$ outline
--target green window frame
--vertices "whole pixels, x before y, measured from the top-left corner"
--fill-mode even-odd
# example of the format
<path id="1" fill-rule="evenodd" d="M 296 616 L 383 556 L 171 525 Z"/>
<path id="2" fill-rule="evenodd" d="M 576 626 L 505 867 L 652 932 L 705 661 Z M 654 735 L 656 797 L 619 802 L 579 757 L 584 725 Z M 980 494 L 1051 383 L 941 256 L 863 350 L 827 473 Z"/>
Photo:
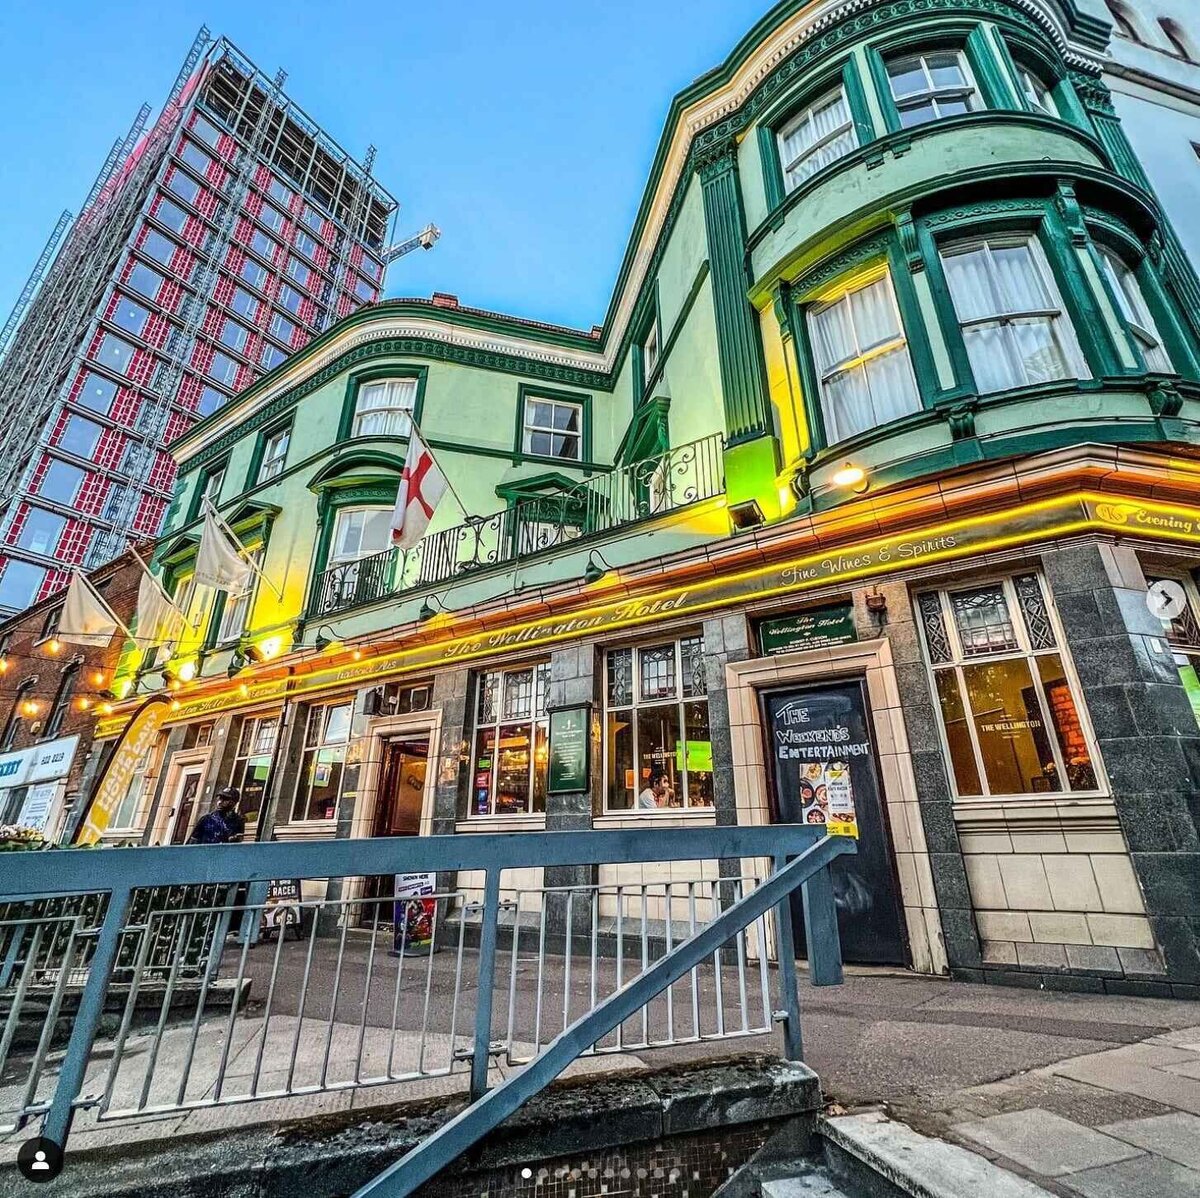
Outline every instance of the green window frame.
<path id="1" fill-rule="evenodd" d="M 872 120 L 863 81 L 853 57 L 848 57 L 813 79 L 808 80 L 803 88 L 781 101 L 763 115 L 757 127 L 768 210 L 772 212 L 784 202 L 816 185 L 815 181 L 827 177 L 827 173 L 875 140 L 878 134 Z M 786 168 L 780 148 L 780 141 L 788 126 L 839 88 L 843 94 L 856 144 L 844 153 L 824 164 L 790 189 L 787 185 Z"/>
<path id="2" fill-rule="evenodd" d="M 519 384 L 517 398 L 513 460 L 514 464 L 526 461 L 553 463 L 559 466 L 574 467 L 589 467 L 592 462 L 592 397 L 587 393 L 568 391 L 528 384 Z M 556 404 L 577 406 L 580 410 L 580 456 L 576 458 L 558 457 L 551 454 L 540 454 L 525 450 L 526 412 L 529 402 L 540 399 Z"/>
<path id="3" fill-rule="evenodd" d="M 394 364 L 382 364 L 352 372 L 347 378 L 337 440 L 342 442 L 356 438 L 353 430 L 360 390 L 364 384 L 389 380 L 414 379 L 417 386 L 412 408 L 411 421 L 413 427 L 419 427 L 422 416 L 429 371 L 428 366 L 416 366 L 398 363 Z M 363 440 L 367 437 L 389 437 L 386 433 L 364 435 Z M 407 434 L 392 438 L 406 443 Z"/>
<path id="4" fill-rule="evenodd" d="M 290 416 L 260 430 L 257 437 L 246 482 L 245 489 L 249 490 L 277 478 L 285 471 L 293 427 L 293 418 Z M 274 448 L 274 444 L 280 436 L 286 438 L 282 451 L 268 458 L 268 449 Z M 279 467 L 266 477 L 263 476 L 264 467 L 269 465 L 273 467 L 276 462 Z"/>
<path id="5" fill-rule="evenodd" d="M 633 388 L 633 406 L 636 411 L 650 396 L 650 390 L 660 378 L 664 362 L 664 336 L 658 290 L 658 283 L 656 278 L 651 293 L 643 303 L 643 308 L 634 323 L 635 332 L 632 340 Z"/>
<path id="6" fill-rule="evenodd" d="M 877 97 L 890 133 L 912 132 L 927 126 L 937 126 L 948 120 L 964 119 L 978 112 L 1002 109 L 1015 109 L 1019 104 L 1008 75 L 1001 67 L 997 52 L 983 25 L 976 23 L 953 23 L 934 30 L 923 29 L 878 42 L 869 51 L 870 70 Z M 968 112 L 936 116 L 926 121 L 906 125 L 902 119 L 900 105 L 895 94 L 889 64 L 912 58 L 951 54 L 961 55 L 969 88 L 949 84 L 939 89 L 936 77 L 929 77 L 935 99 L 939 90 L 948 99 L 953 92 L 969 91 L 974 100 Z M 916 100 L 918 92 L 900 99 Z"/>
<path id="7" fill-rule="evenodd" d="M 215 506 L 219 507 L 221 494 L 231 460 L 226 456 L 206 465 L 198 474 L 194 489 L 189 502 L 186 522 L 190 523 L 200 517 L 202 501 L 207 494 Z"/>

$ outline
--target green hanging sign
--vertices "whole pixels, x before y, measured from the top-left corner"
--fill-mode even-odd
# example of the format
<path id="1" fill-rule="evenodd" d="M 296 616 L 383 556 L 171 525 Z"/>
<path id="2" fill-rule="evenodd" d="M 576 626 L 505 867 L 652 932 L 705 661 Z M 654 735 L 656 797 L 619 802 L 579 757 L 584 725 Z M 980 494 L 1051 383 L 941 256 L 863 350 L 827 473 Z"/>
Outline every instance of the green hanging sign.
<path id="1" fill-rule="evenodd" d="M 578 793 L 590 791 L 590 764 L 589 707 L 585 705 L 551 711 L 549 715 L 549 743 L 548 790 L 550 794 Z"/>
<path id="2" fill-rule="evenodd" d="M 857 641 L 851 603 L 843 603 L 765 619 L 758 625 L 758 633 L 761 652 L 765 655 L 777 655 L 801 650 L 826 647 Z"/>

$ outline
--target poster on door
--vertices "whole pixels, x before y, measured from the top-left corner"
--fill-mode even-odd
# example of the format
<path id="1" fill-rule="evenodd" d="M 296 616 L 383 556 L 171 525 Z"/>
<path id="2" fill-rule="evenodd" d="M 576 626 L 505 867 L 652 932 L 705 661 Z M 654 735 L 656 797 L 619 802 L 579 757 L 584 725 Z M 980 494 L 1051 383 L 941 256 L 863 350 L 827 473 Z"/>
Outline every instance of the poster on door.
<path id="1" fill-rule="evenodd" d="M 394 940 L 393 955 L 402 956 L 427 955 L 432 952 L 437 904 L 436 893 L 436 875 L 432 873 L 412 873 L 395 875 L 393 933 Z"/>
<path id="2" fill-rule="evenodd" d="M 775 709 L 770 729 L 773 754 L 778 765 L 786 765 L 786 773 L 795 777 L 801 822 L 811 825 L 823 825 L 828 834 L 859 837 L 850 762 L 853 756 L 870 753 L 866 742 L 856 743 L 847 722 L 814 719 L 813 706 L 807 697 L 782 703 Z"/>

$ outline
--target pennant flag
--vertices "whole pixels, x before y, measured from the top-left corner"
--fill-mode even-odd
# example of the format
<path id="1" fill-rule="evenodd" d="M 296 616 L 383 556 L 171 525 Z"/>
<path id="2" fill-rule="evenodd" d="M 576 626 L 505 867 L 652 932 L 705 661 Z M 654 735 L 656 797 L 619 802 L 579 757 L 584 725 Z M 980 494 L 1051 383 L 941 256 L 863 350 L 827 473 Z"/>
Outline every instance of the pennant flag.
<path id="1" fill-rule="evenodd" d="M 200 542 L 197 552 L 194 575 L 195 582 L 235 595 L 243 594 L 249 587 L 254 567 L 244 556 L 244 548 L 219 520 L 211 505 L 206 505 Z"/>
<path id="2" fill-rule="evenodd" d="M 410 438 L 391 523 L 393 544 L 406 550 L 417 544 L 425 534 L 437 504 L 448 489 L 448 482 L 420 435 L 419 431 L 414 425 Z"/>
<path id="3" fill-rule="evenodd" d="M 139 642 L 157 644 L 179 640 L 186 626 L 186 616 L 170 599 L 159 584 L 144 566 L 138 593 L 136 612 L 136 629 Z"/>
<path id="4" fill-rule="evenodd" d="M 75 572 L 69 584 L 55 637 L 60 641 L 89 646 L 107 647 L 118 630 L 124 631 L 124 627 L 115 617 L 99 595 L 82 574 Z"/>

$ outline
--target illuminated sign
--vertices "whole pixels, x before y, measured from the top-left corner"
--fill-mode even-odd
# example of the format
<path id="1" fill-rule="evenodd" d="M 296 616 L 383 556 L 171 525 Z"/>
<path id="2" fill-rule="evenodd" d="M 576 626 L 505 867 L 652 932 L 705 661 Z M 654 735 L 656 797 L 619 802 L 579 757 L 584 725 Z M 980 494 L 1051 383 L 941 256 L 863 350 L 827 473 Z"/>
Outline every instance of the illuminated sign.
<path id="1" fill-rule="evenodd" d="M 247 686 L 182 702 L 169 718 L 176 723 L 207 714 L 374 681 L 386 677 L 564 641 L 782 595 L 798 594 L 834 583 L 880 576 L 911 565 L 926 565 L 1084 531 L 1117 531 L 1167 539 L 1200 541 L 1200 513 L 1165 504 L 1127 501 L 1115 496 L 1079 495 L 1036 502 L 1002 513 L 964 519 L 916 532 L 883 537 L 837 550 L 823 550 L 780 564 L 710 577 L 654 595 L 599 604 L 573 614 L 540 618 L 524 624 L 433 642 L 340 666 Z M 97 735 L 115 735 L 125 720 L 119 715 L 101 722 Z"/>

